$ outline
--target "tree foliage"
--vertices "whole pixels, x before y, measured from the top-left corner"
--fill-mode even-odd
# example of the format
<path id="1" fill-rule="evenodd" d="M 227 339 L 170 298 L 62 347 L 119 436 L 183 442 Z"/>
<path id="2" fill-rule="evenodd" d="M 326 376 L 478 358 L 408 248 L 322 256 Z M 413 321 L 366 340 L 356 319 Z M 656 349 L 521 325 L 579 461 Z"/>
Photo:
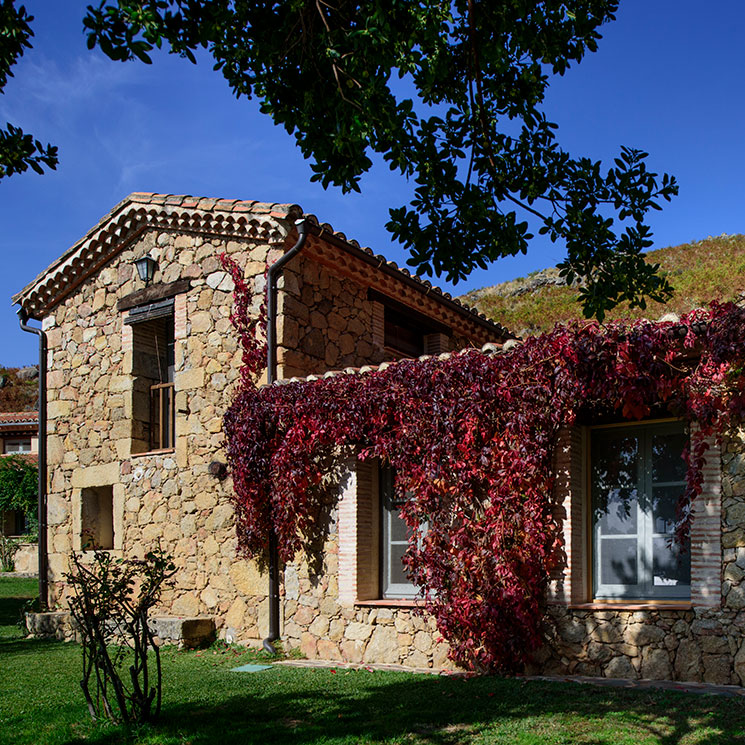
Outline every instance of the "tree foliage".
<path id="1" fill-rule="evenodd" d="M 664 299 L 670 288 L 641 255 L 652 244 L 645 214 L 678 192 L 673 178 L 648 172 L 644 152 L 624 146 L 610 169 L 587 157 L 574 158 L 560 147 L 542 105 L 552 75 L 560 75 L 597 47 L 600 26 L 614 19 L 618 0 L 512 0 L 503 3 L 480 0 L 341 0 L 331 3 L 308 0 L 282 0 L 270 4 L 245 0 L 104 0 L 85 17 L 89 47 L 97 46 L 112 59 L 150 61 L 149 51 L 163 45 L 194 63 L 198 49 L 207 49 L 237 97 L 258 97 L 262 110 L 293 134 L 304 156 L 312 160 L 315 181 L 359 191 L 361 176 L 372 167 L 374 154 L 416 185 L 412 203 L 390 210 L 389 231 L 412 252 L 409 263 L 425 274 L 444 274 L 453 282 L 501 257 L 526 251 L 533 227 L 566 244 L 567 256 L 561 267 L 567 279 L 579 279 L 585 315 L 603 318 L 605 311 L 623 300 L 644 307 L 645 297 Z"/>
<path id="2" fill-rule="evenodd" d="M 44 165 L 54 170 L 58 162 L 57 148 L 49 144 L 44 145 L 19 127 L 7 123 L 5 129 L 0 129 L 0 179 L 24 172 L 29 168 L 40 174 L 44 173 Z M 11 68 L 31 45 L 29 39 L 34 35 L 30 25 L 33 20 L 33 16 L 28 15 L 24 6 L 15 7 L 14 0 L 0 0 L 0 94 L 3 92 L 9 77 L 13 75 Z"/>
<path id="3" fill-rule="evenodd" d="M 276 531 L 281 559 L 291 561 L 299 550 L 314 551 L 334 491 L 328 487 L 333 464 L 343 458 L 376 459 L 394 466 L 402 517 L 412 530 L 404 562 L 413 581 L 421 588 L 426 611 L 434 617 L 457 662 L 473 669 L 516 670 L 540 643 L 540 622 L 549 572 L 562 558 L 562 537 L 552 498 L 554 454 L 561 429 L 606 415 L 634 421 L 663 411 L 695 423 L 688 460 L 688 487 L 679 504 L 677 539 L 682 546 L 688 545 L 691 499 L 701 491 L 707 437 L 742 423 L 745 412 L 744 357 L 745 309 L 732 305 L 716 305 L 687 315 L 678 323 L 614 322 L 604 327 L 593 321 L 558 327 L 503 354 L 467 350 L 442 359 L 402 360 L 365 374 L 341 375 L 256 389 L 251 380 L 261 366 L 256 321 L 245 313 L 246 303 L 237 302 L 234 322 L 246 351 L 243 384 L 224 421 L 234 485 L 239 544 L 249 556 L 263 553 L 270 530 Z M 233 267 L 238 299 L 247 292 L 239 271 Z M 427 522 L 426 536 L 417 538 L 417 527 Z"/>
<path id="4" fill-rule="evenodd" d="M 37 508 L 38 482 L 38 469 L 36 463 L 20 455 L 9 455 L 0 458 L 0 511 L 22 511 L 34 524 Z"/>

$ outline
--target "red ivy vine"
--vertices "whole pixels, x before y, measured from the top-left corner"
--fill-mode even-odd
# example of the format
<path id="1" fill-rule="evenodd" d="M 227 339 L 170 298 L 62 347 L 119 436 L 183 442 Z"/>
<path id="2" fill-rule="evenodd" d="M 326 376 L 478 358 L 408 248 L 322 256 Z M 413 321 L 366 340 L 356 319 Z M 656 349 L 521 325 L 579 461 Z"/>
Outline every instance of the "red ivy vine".
<path id="1" fill-rule="evenodd" d="M 226 261 L 236 281 L 236 304 L 233 319 L 245 351 L 242 384 L 224 419 L 228 453 L 233 475 L 239 545 L 248 556 L 264 552 L 271 524 L 277 533 L 281 560 L 289 561 L 323 531 L 324 479 L 332 465 L 352 453 L 362 460 L 377 458 L 395 467 L 397 493 L 409 495 L 401 514 L 412 529 L 426 521 L 430 525 L 423 541 L 411 541 L 405 559 L 411 578 L 423 591 L 426 612 L 433 615 L 458 664 L 477 669 L 512 670 L 520 667 L 540 643 L 540 622 L 549 572 L 561 558 L 562 536 L 552 513 L 553 457 L 560 430 L 582 419 L 611 414 L 627 419 L 642 419 L 661 409 L 696 424 L 688 457 L 688 490 L 681 504 L 678 532 L 682 539 L 690 526 L 689 500 L 701 490 L 706 438 L 740 424 L 745 413 L 745 378 L 742 373 L 745 310 L 729 303 L 695 311 L 676 322 L 584 323 L 560 327 L 498 355 L 469 349 L 444 359 L 404 360 L 372 372 L 259 388 L 253 383 L 264 364 L 258 322 L 249 315 L 249 296 L 239 269 Z"/>

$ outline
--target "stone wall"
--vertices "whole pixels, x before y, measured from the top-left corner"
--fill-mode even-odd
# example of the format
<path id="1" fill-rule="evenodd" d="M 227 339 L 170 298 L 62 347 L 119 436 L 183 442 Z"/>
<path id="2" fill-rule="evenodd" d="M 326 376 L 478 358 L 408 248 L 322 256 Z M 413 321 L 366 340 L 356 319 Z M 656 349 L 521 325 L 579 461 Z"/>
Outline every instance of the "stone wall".
<path id="1" fill-rule="evenodd" d="M 549 674 L 571 674 L 617 678 L 701 681 L 717 684 L 745 684 L 745 612 L 703 610 L 587 611 L 552 606 L 549 611 L 549 622 L 546 626 L 546 645 L 539 653 L 531 670 Z"/>
<path id="2" fill-rule="evenodd" d="M 64 575 L 70 550 L 81 550 L 85 519 L 84 500 L 94 489 L 112 495 L 114 550 L 139 555 L 159 541 L 174 558 L 179 569 L 177 585 L 163 597 L 166 609 L 185 615 L 226 613 L 236 594 L 227 580 L 236 556 L 229 481 L 219 482 L 207 472 L 211 460 L 223 461 L 221 419 L 238 376 L 240 355 L 230 321 L 232 281 L 220 265 L 219 254 L 225 251 L 241 264 L 257 292 L 255 307 L 259 307 L 265 263 L 278 257 L 281 244 L 271 248 L 268 242 L 151 231 L 145 233 L 93 278 L 86 281 L 44 321 L 50 349 L 48 378 L 49 418 L 49 537 L 52 602 L 64 595 Z M 191 289 L 174 301 L 176 446 L 164 453 L 134 453 L 137 439 L 133 433 L 133 328 L 123 323 L 129 311 L 117 311 L 117 301 L 141 287 L 131 261 L 148 251 L 160 264 L 156 283 L 190 279 Z"/>
<path id="3" fill-rule="evenodd" d="M 360 663 L 393 663 L 419 668 L 449 669 L 453 667 L 447 657 L 449 649 L 437 630 L 434 620 L 417 613 L 412 604 L 400 601 L 366 601 L 362 603 L 344 602 L 339 593 L 339 541 L 337 512 L 335 509 L 330 521 L 330 532 L 323 551 L 323 562 L 319 571 L 313 571 L 306 560 L 299 558 L 284 570 L 282 613 L 282 642 L 286 650 L 299 649 L 307 658 Z"/>
<path id="4" fill-rule="evenodd" d="M 33 576 L 38 575 L 38 543 L 21 543 L 14 557 L 15 572 L 18 573 Z"/>
<path id="5" fill-rule="evenodd" d="M 301 254 L 283 273 L 280 283 L 283 293 L 278 333 L 279 340 L 278 361 L 282 366 L 285 378 L 380 363 L 391 358 L 384 346 L 383 313 L 381 303 L 368 298 L 367 286 L 349 277 L 336 276 L 327 266 Z M 473 333 L 473 339 L 461 333 L 454 333 L 449 337 L 445 337 L 441 348 L 431 351 L 436 353 L 460 350 L 475 344 L 479 346 L 490 339 L 482 333 Z"/>
<path id="6" fill-rule="evenodd" d="M 366 299 L 366 288 L 350 280 L 334 276 L 326 267 L 305 259 L 301 256 L 284 273 L 282 284 L 284 295 L 279 333 L 282 340 L 277 358 L 283 365 L 287 377 L 340 369 L 363 364 L 374 364 L 383 361 L 383 350 L 373 344 L 372 303 Z"/>

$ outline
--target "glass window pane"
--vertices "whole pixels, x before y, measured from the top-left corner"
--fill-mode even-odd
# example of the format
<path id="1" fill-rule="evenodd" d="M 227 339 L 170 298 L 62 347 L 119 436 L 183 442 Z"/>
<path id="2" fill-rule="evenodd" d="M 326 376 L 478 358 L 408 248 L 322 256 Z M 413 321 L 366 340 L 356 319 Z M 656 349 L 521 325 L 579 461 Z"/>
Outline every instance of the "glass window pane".
<path id="1" fill-rule="evenodd" d="M 599 506 L 596 509 L 596 520 L 602 535 L 635 535 L 637 531 L 637 489 L 628 490 L 614 489 L 606 493 L 601 501 L 603 508 L 602 513 Z"/>
<path id="2" fill-rule="evenodd" d="M 677 505 L 680 498 L 684 491 L 684 486 L 676 486 L 654 487 L 651 507 L 652 519 L 652 527 L 653 533 L 660 534 L 669 534 L 673 533 L 675 526 Z"/>
<path id="3" fill-rule="evenodd" d="M 600 584 L 605 585 L 636 585 L 638 581 L 637 560 L 637 538 L 628 539 L 622 538 L 620 539 L 601 539 Z"/>
<path id="4" fill-rule="evenodd" d="M 389 583 L 396 584 L 407 584 L 411 582 L 406 574 L 402 560 L 403 556 L 407 549 L 407 545 L 403 544 L 395 544 L 390 546 L 389 579 Z"/>
<path id="5" fill-rule="evenodd" d="M 627 434 L 609 435 L 603 432 L 602 436 L 595 436 L 592 443 L 592 487 L 593 516 L 602 534 L 637 534 L 637 488 L 639 477 L 639 438 Z"/>
<path id="6" fill-rule="evenodd" d="M 389 514 L 389 531 L 390 541 L 395 542 L 408 542 L 409 528 L 401 517 L 397 507 L 394 507 Z"/>
<path id="7" fill-rule="evenodd" d="M 653 538 L 653 586 L 665 586 L 688 585 L 690 581 L 690 550 L 683 551 L 667 537 Z"/>
<path id="8" fill-rule="evenodd" d="M 686 466 L 681 454 L 688 443 L 688 436 L 682 432 L 674 433 L 658 434 L 652 435 L 652 482 L 671 482 L 676 481 L 683 482 L 686 478 Z"/>

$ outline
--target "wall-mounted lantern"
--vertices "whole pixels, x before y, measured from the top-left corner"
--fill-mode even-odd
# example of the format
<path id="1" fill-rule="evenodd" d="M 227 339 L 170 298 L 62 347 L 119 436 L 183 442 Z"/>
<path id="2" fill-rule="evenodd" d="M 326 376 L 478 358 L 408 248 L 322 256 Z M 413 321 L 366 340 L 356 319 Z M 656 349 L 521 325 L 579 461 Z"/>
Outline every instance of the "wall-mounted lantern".
<path id="1" fill-rule="evenodd" d="M 147 254 L 139 259 L 137 259 L 133 262 L 135 265 L 140 279 L 145 282 L 146 288 L 153 279 L 157 264 L 156 260 Z"/>

